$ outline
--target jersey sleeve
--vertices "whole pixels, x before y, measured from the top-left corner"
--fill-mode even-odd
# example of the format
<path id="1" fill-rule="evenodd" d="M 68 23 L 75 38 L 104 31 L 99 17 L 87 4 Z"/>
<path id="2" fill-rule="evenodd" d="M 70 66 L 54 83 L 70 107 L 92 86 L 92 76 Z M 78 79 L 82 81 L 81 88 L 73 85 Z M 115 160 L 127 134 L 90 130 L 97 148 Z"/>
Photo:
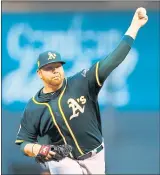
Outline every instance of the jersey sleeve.
<path id="1" fill-rule="evenodd" d="M 99 75 L 99 62 L 98 62 L 94 64 L 90 69 L 86 71 L 86 75 L 88 87 L 89 94 L 92 99 L 95 100 L 100 90 L 103 85 L 103 84 L 104 83 L 100 82 Z"/>
<path id="2" fill-rule="evenodd" d="M 101 60 L 100 59 L 99 66 L 99 80 L 102 84 L 103 83 L 113 70 L 121 64 L 128 54 L 131 49 L 132 45 L 134 41 L 134 39 L 128 35 L 124 35 L 117 47 L 105 58 Z"/>
<path id="3" fill-rule="evenodd" d="M 124 35 L 124 36 L 118 45 L 108 56 L 103 59 L 99 61 L 95 64 L 88 70 L 86 74 L 88 81 L 89 88 L 89 92 L 90 96 L 94 99 L 97 99 L 97 96 L 99 92 L 105 81 L 112 71 L 125 59 L 130 50 L 134 40 L 133 38 L 127 35 Z"/>
<path id="4" fill-rule="evenodd" d="M 17 134 L 15 143 L 19 145 L 25 141 L 30 142 L 37 142 L 37 138 L 38 136 L 37 132 L 38 130 L 38 126 L 36 125 L 36 121 L 34 115 L 33 117 L 32 112 L 27 112 L 29 111 L 25 110 L 22 116 L 19 129 Z"/>

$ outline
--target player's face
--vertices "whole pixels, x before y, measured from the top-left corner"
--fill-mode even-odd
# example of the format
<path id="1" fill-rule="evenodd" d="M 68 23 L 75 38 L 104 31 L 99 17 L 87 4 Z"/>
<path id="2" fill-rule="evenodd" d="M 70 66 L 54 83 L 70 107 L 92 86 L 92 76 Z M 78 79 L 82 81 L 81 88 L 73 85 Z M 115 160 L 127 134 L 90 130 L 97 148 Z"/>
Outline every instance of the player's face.
<path id="1" fill-rule="evenodd" d="M 50 64 L 49 64 L 41 68 L 38 72 L 38 73 L 40 77 L 47 85 L 52 86 L 57 86 L 61 85 L 64 79 L 64 71 L 61 63 L 52 63 Z"/>

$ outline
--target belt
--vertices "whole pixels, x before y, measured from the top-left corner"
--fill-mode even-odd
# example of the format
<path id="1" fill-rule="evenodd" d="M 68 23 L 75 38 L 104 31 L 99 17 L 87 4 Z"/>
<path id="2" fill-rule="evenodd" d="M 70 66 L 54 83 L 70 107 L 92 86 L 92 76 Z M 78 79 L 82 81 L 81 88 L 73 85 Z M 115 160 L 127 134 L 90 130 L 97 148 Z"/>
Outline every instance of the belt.
<path id="1" fill-rule="evenodd" d="M 78 157 L 77 160 L 84 160 L 93 156 L 100 152 L 103 148 L 103 147 L 102 143 L 100 146 L 89 152 L 83 155 Z"/>

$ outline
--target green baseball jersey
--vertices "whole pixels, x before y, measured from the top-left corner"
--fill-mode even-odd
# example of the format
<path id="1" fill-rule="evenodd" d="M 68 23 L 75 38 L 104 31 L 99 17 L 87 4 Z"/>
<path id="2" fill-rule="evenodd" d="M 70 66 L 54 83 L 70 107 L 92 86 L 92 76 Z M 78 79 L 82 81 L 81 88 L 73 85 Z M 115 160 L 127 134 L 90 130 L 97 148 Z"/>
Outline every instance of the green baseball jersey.
<path id="1" fill-rule="evenodd" d="M 33 143 L 37 142 L 41 144 L 62 144 L 66 143 L 70 144 L 73 148 L 72 154 L 76 158 L 90 151 L 99 146 L 102 142 L 102 138 L 101 121 L 99 108 L 98 101 L 98 95 L 102 87 L 104 82 L 108 76 L 125 58 L 131 48 L 133 40 L 130 36 L 124 36 L 123 38 L 115 50 L 106 58 L 101 60 L 94 64 L 91 68 L 87 70 L 83 70 L 71 77 L 65 78 L 62 87 L 54 93 L 43 94 L 42 89 L 40 89 L 35 96 L 30 99 L 24 111 L 21 121 L 20 129 L 19 129 L 16 140 L 16 144 L 20 144 L 26 141 Z"/>

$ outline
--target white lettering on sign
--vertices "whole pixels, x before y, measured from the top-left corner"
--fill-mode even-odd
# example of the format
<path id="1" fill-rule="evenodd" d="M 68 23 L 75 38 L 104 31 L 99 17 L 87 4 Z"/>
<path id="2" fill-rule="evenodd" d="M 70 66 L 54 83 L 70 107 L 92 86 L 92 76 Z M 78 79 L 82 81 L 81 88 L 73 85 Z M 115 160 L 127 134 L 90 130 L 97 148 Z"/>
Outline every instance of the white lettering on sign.
<path id="1" fill-rule="evenodd" d="M 120 41 L 122 36 L 120 31 L 113 29 L 106 31 L 95 31 L 91 29 L 83 31 L 81 28 L 82 19 L 77 21 L 75 17 L 68 31 L 51 31 L 33 30 L 28 24 L 24 23 L 19 23 L 12 26 L 9 31 L 7 37 L 7 43 L 8 55 L 14 60 L 18 61 L 18 67 L 7 74 L 4 78 L 2 83 L 3 89 L 2 95 L 4 104 L 11 104 L 16 101 L 23 102 L 27 102 L 39 89 L 42 85 L 41 81 L 36 74 L 31 74 L 31 72 L 37 63 L 37 59 L 39 54 L 44 51 L 49 50 L 52 48 L 61 54 L 62 58 L 65 58 L 65 61 L 73 61 L 73 65 L 70 69 L 66 70 L 66 75 L 68 76 L 72 75 L 81 69 L 88 69 L 92 65 L 92 61 L 98 59 L 103 58 L 113 50 Z M 100 92 L 99 97 L 99 101 L 100 105 L 105 105 L 111 103 L 115 106 L 123 106 L 128 103 L 130 98 L 128 89 L 127 84 L 127 80 L 129 76 L 134 70 L 138 60 L 138 53 L 136 49 L 132 48 L 128 55 L 122 64 L 113 71 L 108 78 Z M 93 46 L 82 47 L 82 43 L 87 43 L 88 41 L 93 43 Z M 26 44 L 22 46 L 20 43 L 21 36 L 26 39 Z M 36 42 L 40 43 L 40 47 L 34 48 L 32 44 Z"/>

